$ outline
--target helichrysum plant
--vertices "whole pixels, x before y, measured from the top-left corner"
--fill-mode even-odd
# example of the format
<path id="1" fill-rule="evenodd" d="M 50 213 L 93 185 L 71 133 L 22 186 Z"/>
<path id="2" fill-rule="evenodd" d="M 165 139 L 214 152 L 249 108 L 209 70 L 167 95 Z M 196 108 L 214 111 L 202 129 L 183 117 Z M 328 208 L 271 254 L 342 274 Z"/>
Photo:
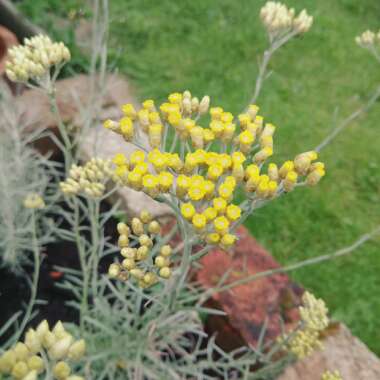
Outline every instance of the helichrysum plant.
<path id="1" fill-rule="evenodd" d="M 321 346 L 319 334 L 328 324 L 326 305 L 306 291 L 300 309 L 301 321 L 298 327 L 273 344 L 273 348 L 262 347 L 226 354 L 210 338 L 205 348 L 200 313 L 219 313 L 202 306 L 203 290 L 189 281 L 189 273 L 194 263 L 216 246 L 229 253 L 238 238 L 236 228 L 259 207 L 301 186 L 315 186 L 325 176 L 325 168 L 316 151 L 305 151 L 280 164 L 273 162 L 275 125 L 265 120 L 256 104 L 271 55 L 293 37 L 307 33 L 314 19 L 304 10 L 298 14 L 280 3 L 270 1 L 261 9 L 260 16 L 269 38 L 269 46 L 263 57 L 252 100 L 246 109 L 236 116 L 221 107 L 213 106 L 208 95 L 198 99 L 188 91 L 171 93 L 161 105 L 148 98 L 137 109 L 130 103 L 122 107 L 123 116 L 117 120 L 106 120 L 104 127 L 136 146 L 137 150 L 127 155 L 121 151 L 111 159 L 94 158 L 84 165 L 79 165 L 74 156 L 72 139 L 60 117 L 55 97 L 55 81 L 62 65 L 70 59 L 70 53 L 62 43 L 54 43 L 45 35 L 26 40 L 24 45 L 11 50 L 7 70 L 10 79 L 41 89 L 49 96 L 63 142 L 66 179 L 59 184 L 71 213 L 65 210 L 63 214 L 73 231 L 62 231 L 62 236 L 76 242 L 81 271 L 68 270 L 61 286 L 72 290 L 76 298 L 72 303 L 79 311 L 79 330 L 89 343 L 90 351 L 85 366 L 86 379 L 165 379 L 213 378 L 212 370 L 224 379 L 247 377 L 253 364 L 261 366 L 255 378 L 273 377 L 276 365 L 274 353 L 285 350 L 293 358 L 302 358 Z M 80 380 L 68 362 L 84 355 L 84 340 L 76 341 L 58 324 L 51 331 L 44 321 L 38 328 L 27 333 L 24 342 L 18 343 L 3 355 L 0 361 L 0 368 L 15 378 L 33 380 L 41 373 L 59 380 Z M 127 186 L 169 206 L 176 220 L 169 232 L 145 210 L 128 223 L 120 222 L 117 226 L 118 242 L 115 248 L 103 234 L 104 222 L 113 214 L 101 215 L 100 204 L 114 188 Z M 98 266 L 100 258 L 118 251 L 120 255 L 109 265 L 108 276 L 99 275 Z M 32 191 L 24 200 L 24 206 L 32 211 L 43 207 L 44 200 Z M 323 380 L 340 379 L 336 373 L 325 373 Z M 181 241 L 175 246 L 172 238 L 179 230 Z M 371 39 L 367 36 L 358 43 L 366 47 Z M 148 137 L 149 147 L 144 147 L 142 134 Z M 22 359 L 16 361 L 19 349 L 24 351 Z M 215 361 L 215 354 L 222 359 Z"/>
<path id="2" fill-rule="evenodd" d="M 59 321 L 51 330 L 46 320 L 38 325 L 36 329 L 30 329 L 26 332 L 25 337 L 23 342 L 18 342 L 12 347 L 0 356 L 0 373 L 10 375 L 12 379 L 33 380 L 39 379 L 41 374 L 45 380 L 54 379 L 61 380 L 84 380 L 83 377 L 73 374 L 70 364 L 79 361 L 85 353 L 86 345 L 83 339 L 79 340 L 75 340 L 71 334 L 65 330 L 63 324 Z"/>

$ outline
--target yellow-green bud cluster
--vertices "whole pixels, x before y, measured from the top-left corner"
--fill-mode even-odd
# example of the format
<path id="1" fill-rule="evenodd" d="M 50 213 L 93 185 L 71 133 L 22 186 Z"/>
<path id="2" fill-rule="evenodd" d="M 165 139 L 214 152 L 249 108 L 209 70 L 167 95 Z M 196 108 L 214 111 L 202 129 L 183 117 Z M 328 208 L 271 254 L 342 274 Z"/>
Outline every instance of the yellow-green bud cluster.
<path id="1" fill-rule="evenodd" d="M 6 73 L 10 80 L 17 82 L 27 82 L 31 80 L 37 81 L 44 76 L 49 73 L 51 67 L 60 65 L 70 60 L 70 53 L 67 47 L 61 42 L 53 42 L 47 35 L 38 35 L 28 39 L 27 37 L 24 41 L 24 45 L 18 45 L 9 49 L 9 58 L 6 64 Z"/>
<path id="2" fill-rule="evenodd" d="M 106 187 L 106 183 L 113 174 L 111 167 L 111 161 L 98 158 L 93 158 L 83 166 L 72 165 L 72 166 L 69 172 L 69 176 L 65 181 L 60 183 L 60 187 L 62 192 L 68 195 L 76 195 L 83 193 L 90 197 L 94 197 L 95 198 L 100 197 L 104 194 Z"/>
<path id="3" fill-rule="evenodd" d="M 322 331 L 329 325 L 328 310 L 323 300 L 314 298 L 316 297 L 309 292 L 305 292 L 302 298 L 303 305 L 300 308 L 301 326 L 290 339 L 287 345 L 289 351 L 301 359 L 311 354 L 315 350 L 322 347 L 322 345 L 319 339 L 320 333 Z"/>
<path id="4" fill-rule="evenodd" d="M 307 32 L 313 24 L 313 17 L 309 15 L 305 9 L 301 11 L 297 16 L 293 8 L 289 8 L 280 2 L 269 1 L 261 8 L 260 15 L 261 19 L 271 39 L 277 39 L 283 37 L 289 33 L 294 33 L 299 34 Z"/>
<path id="5" fill-rule="evenodd" d="M 39 194 L 35 193 L 28 193 L 23 202 L 24 207 L 30 209 L 42 209 L 45 207 L 45 203 L 41 196 Z"/>
<path id="6" fill-rule="evenodd" d="M 46 365 L 51 368 L 55 379 L 60 380 L 85 380 L 80 376 L 71 374 L 71 368 L 68 362 L 72 361 L 75 362 L 80 360 L 85 353 L 86 347 L 85 343 L 83 339 L 75 341 L 72 335 L 66 331 L 62 323 L 58 322 L 53 329 L 49 328 L 48 322 L 45 320 L 40 323 L 36 329 L 29 329 L 26 334 L 23 342 L 19 342 L 0 356 L 0 373 L 10 375 L 13 379 L 30 380 L 36 380 L 38 376 L 47 370 Z M 48 363 L 43 359 L 48 357 Z"/>
<path id="7" fill-rule="evenodd" d="M 121 263 L 114 263 L 110 265 L 108 273 L 110 277 L 119 279 L 126 282 L 129 278 L 134 278 L 140 287 L 145 288 L 152 286 L 158 282 L 159 277 L 166 279 L 171 276 L 170 259 L 172 252 L 170 245 L 164 245 L 156 249 L 154 245 L 161 230 L 161 226 L 156 220 L 152 220 L 151 215 L 146 211 L 142 211 L 139 218 L 133 218 L 130 227 L 126 224 L 122 222 L 117 225 L 119 235 L 118 244 L 120 248 L 123 259 Z"/>
<path id="8" fill-rule="evenodd" d="M 340 374 L 339 371 L 335 371 L 331 372 L 332 371 L 327 371 L 322 375 L 321 380 L 343 380 L 343 379 Z"/>

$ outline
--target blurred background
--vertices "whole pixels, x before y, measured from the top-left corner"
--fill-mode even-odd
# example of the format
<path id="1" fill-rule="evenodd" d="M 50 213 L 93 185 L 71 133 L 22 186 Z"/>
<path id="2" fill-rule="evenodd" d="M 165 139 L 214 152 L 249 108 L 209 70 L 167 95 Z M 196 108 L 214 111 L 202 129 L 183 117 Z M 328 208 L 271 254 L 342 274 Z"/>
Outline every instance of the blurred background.
<path id="1" fill-rule="evenodd" d="M 220 105 L 233 113 L 238 113 L 244 108 L 252 95 L 260 56 L 266 47 L 266 36 L 259 18 L 259 12 L 264 0 L 194 0 L 190 1 L 156 0 L 110 0 L 109 69 L 126 75 L 133 86 L 136 97 L 163 100 L 169 93 L 189 89 L 195 96 L 211 95 L 212 105 Z M 296 38 L 275 54 L 270 66 L 272 73 L 266 82 L 258 101 L 262 114 L 277 126 L 274 161 L 280 162 L 293 157 L 297 153 L 316 147 L 333 127 L 368 100 L 380 83 L 380 65 L 369 53 L 355 44 L 354 37 L 367 29 L 380 30 L 380 2 L 376 0 L 290 0 L 285 3 L 299 11 L 305 7 L 314 18 L 314 24 L 310 31 L 300 38 Z M 255 238 L 283 264 L 293 263 L 303 259 L 334 251 L 353 242 L 360 235 L 374 228 L 380 221 L 380 104 L 376 104 L 369 113 L 351 125 L 321 152 L 321 160 L 326 163 L 327 175 L 317 188 L 299 189 L 255 212 L 246 224 Z M 344 321 L 371 349 L 380 355 L 380 239 L 365 245 L 351 256 L 292 272 L 291 277 L 326 301 L 334 318 Z M 91 17 L 90 8 L 84 0 L 23 0 L 15 3 L 24 14 L 53 37 L 63 40 L 71 48 L 73 59 L 63 75 L 83 71 L 88 58 L 77 37 L 85 41 Z"/>

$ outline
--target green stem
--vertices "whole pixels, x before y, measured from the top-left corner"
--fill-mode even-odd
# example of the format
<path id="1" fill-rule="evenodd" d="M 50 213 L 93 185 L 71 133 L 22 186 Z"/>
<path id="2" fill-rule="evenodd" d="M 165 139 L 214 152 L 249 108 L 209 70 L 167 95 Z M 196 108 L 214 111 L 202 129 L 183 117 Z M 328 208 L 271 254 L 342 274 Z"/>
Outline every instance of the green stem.
<path id="1" fill-rule="evenodd" d="M 39 275 L 40 269 L 40 254 L 38 241 L 37 234 L 37 228 L 35 210 L 32 210 L 32 217 L 31 215 L 32 223 L 32 241 L 34 264 L 34 270 L 32 283 L 30 300 L 27 308 L 22 322 L 19 327 L 18 332 L 13 341 L 18 341 L 26 326 L 30 319 L 36 300 L 38 288 Z"/>

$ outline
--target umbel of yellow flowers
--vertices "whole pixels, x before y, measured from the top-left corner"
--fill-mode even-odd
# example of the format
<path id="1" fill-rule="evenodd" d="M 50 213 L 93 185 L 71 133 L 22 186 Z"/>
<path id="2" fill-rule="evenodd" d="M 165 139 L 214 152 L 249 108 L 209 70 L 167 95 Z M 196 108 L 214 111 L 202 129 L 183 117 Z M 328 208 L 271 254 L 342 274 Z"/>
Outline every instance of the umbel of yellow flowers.
<path id="1" fill-rule="evenodd" d="M 69 362 L 74 362 L 80 360 L 85 353 L 86 347 L 84 339 L 75 341 L 72 335 L 66 331 L 62 323 L 59 322 L 50 330 L 48 323 L 45 319 L 36 329 L 29 329 L 26 334 L 23 342 L 18 342 L 12 347 L 0 356 L 0 374 L 10 375 L 13 379 L 30 380 L 34 380 L 38 379 L 38 375 L 43 373 L 48 370 L 54 375 L 54 379 L 61 380 L 84 380 L 84 378 L 71 373 L 72 371 Z"/>
<path id="2" fill-rule="evenodd" d="M 268 161 L 273 154 L 273 138 L 276 128 L 273 124 L 264 122 L 263 117 L 258 114 L 259 110 L 258 106 L 252 105 L 235 119 L 233 115 L 220 107 L 209 107 L 210 100 L 207 95 L 200 101 L 188 91 L 169 94 L 168 101 L 158 106 L 151 100 L 143 101 L 141 110 L 136 110 L 132 104 L 125 104 L 123 108 L 124 116 L 119 120 L 106 120 L 104 127 L 121 135 L 125 140 L 139 145 L 140 132 L 145 132 L 148 136 L 152 150 L 146 151 L 140 149 L 135 151 L 127 157 L 121 152 L 113 158 L 114 168 L 113 178 L 122 186 L 129 186 L 135 190 L 144 192 L 158 201 L 164 197 L 172 198 L 182 217 L 204 242 L 227 249 L 237 240 L 233 232 L 243 214 L 284 193 L 292 191 L 299 184 L 316 185 L 325 174 L 324 164 L 316 161 L 318 157 L 316 152 L 310 151 L 297 155 L 293 160 L 287 161 L 280 165 Z M 239 187 L 244 191 L 247 200 L 244 204 L 236 205 L 233 200 Z M 206 125 L 202 126 L 200 120 L 205 120 Z"/>

